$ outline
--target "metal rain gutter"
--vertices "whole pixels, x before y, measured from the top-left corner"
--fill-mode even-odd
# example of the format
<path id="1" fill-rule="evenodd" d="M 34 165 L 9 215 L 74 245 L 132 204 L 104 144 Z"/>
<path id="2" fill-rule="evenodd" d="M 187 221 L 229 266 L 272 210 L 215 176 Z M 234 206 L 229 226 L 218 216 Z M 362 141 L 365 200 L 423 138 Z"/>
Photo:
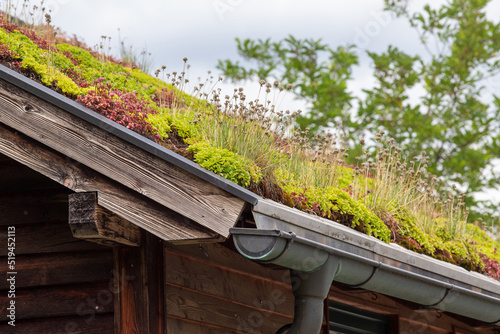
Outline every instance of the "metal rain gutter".
<path id="1" fill-rule="evenodd" d="M 103 116 L 56 92 L 0 64 L 0 78 L 19 88 L 56 106 L 75 116 L 80 118 L 120 138 L 125 141 L 138 147 L 200 178 L 253 205 L 257 203 L 261 197 L 218 175 L 203 168 L 197 164 L 136 133 L 131 130 L 112 121 Z"/>
<path id="2" fill-rule="evenodd" d="M 240 253 L 250 259 L 279 265 L 291 269 L 291 281 L 295 283 L 292 290 L 295 297 L 294 310 L 294 320 L 287 334 L 317 333 L 321 330 L 323 315 L 323 304 L 339 266 L 340 262 L 338 258 L 330 255 L 325 249 L 311 247 L 306 243 L 301 242 L 301 238 L 297 239 L 296 235 L 274 230 L 262 230 L 238 228 L 229 229 L 233 237 L 235 246 Z M 280 328 L 277 333 L 282 333 L 289 325 Z"/>
<path id="3" fill-rule="evenodd" d="M 295 281 L 299 278 L 314 276 L 316 278 L 300 279 L 300 289 L 294 289 L 296 314 L 289 334 L 318 333 L 322 321 L 306 308 L 301 307 L 304 303 L 304 298 L 310 302 L 326 298 L 332 281 L 377 292 L 413 302 L 430 308 L 434 308 L 479 320 L 489 324 L 500 325 L 500 283 L 483 275 L 469 272 L 462 268 L 419 254 L 407 250 L 397 245 L 390 245 L 339 224 L 313 216 L 268 200 L 262 200 L 253 208 L 257 229 L 234 228 L 230 230 L 236 247 L 240 253 L 249 259 L 276 264 L 290 269 Z M 308 323 L 315 331 L 300 329 L 302 323 Z"/>

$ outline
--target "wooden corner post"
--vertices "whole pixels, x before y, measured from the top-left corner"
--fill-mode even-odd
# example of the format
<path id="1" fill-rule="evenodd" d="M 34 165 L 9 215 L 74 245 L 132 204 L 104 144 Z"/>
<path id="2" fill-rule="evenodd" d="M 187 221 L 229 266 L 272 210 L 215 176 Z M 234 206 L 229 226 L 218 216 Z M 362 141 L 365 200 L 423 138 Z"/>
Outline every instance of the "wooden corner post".
<path id="1" fill-rule="evenodd" d="M 118 246 L 114 250 L 115 271 L 115 334 L 163 334 L 165 322 L 164 291 L 164 277 L 163 273 L 164 259 L 164 242 L 152 234 L 141 229 L 141 247 L 134 247 Z"/>

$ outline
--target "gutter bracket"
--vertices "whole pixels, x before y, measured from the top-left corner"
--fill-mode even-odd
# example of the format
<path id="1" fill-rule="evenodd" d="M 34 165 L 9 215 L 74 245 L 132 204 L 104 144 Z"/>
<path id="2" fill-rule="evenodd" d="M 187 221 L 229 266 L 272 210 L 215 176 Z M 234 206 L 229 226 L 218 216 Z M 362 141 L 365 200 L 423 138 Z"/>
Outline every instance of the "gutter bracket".
<path id="1" fill-rule="evenodd" d="M 441 299 L 437 302 L 433 304 L 429 305 L 426 305 L 426 308 L 433 308 L 435 307 L 444 301 L 448 296 L 451 291 L 455 287 L 452 285 L 448 288 L 447 288 L 445 293 Z"/>
<path id="2" fill-rule="evenodd" d="M 369 283 L 374 277 L 378 271 L 381 266 L 381 263 L 377 264 L 379 265 L 373 267 L 373 270 L 371 274 L 368 279 L 361 283 L 353 285 L 345 284 L 348 286 L 352 288 L 360 288 Z"/>
<path id="3" fill-rule="evenodd" d="M 291 235 L 291 237 L 287 242 L 285 247 L 279 255 L 271 259 L 266 260 L 262 260 L 259 262 L 264 263 L 271 263 L 283 257 L 283 255 L 285 255 L 287 251 L 294 242 L 296 237 L 296 234 L 292 232 Z"/>

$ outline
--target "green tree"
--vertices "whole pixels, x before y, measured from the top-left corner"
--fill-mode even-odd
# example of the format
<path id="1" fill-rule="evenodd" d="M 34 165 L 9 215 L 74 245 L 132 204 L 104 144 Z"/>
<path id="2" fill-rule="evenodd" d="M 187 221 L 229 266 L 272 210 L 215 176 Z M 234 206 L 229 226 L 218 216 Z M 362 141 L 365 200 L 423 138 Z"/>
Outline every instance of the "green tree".
<path id="1" fill-rule="evenodd" d="M 476 192 L 499 187 L 500 179 L 492 170 L 493 161 L 500 158 L 500 97 L 485 90 L 485 80 L 497 75 L 500 70 L 500 24 L 488 20 L 484 12 L 489 0 L 452 0 L 437 9 L 427 5 L 421 11 L 409 12 L 406 0 L 385 0 L 385 9 L 408 21 L 418 33 L 422 44 L 429 53 L 422 55 L 410 55 L 392 45 L 383 53 L 368 52 L 374 67 L 375 86 L 364 90 L 364 97 L 355 97 L 348 91 L 348 83 L 352 78 L 352 68 L 359 62 L 353 46 L 331 49 L 320 40 L 287 38 L 278 42 L 267 40 L 237 40 L 238 53 L 254 66 L 245 66 L 230 60 L 219 61 L 218 67 L 226 77 L 236 80 L 255 78 L 268 80 L 272 78 L 293 86 L 296 96 L 310 103 L 310 110 L 296 121 L 302 127 L 308 127 L 315 132 L 340 122 L 344 134 L 354 149 L 360 138 L 381 131 L 392 137 L 408 156 L 413 156 L 425 149 L 429 158 L 429 171 L 451 183 L 459 184 L 468 196 L 467 205 L 478 208 L 471 196 Z M 410 99 L 411 90 L 422 92 L 416 102 Z M 492 203 L 484 202 L 481 205 L 492 207 Z"/>

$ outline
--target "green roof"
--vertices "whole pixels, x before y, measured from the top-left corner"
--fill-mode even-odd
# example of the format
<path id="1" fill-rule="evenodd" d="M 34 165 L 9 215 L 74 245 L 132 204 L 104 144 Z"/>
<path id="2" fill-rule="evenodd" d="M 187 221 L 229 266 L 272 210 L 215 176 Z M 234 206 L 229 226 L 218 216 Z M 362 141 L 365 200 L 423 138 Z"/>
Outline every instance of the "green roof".
<path id="1" fill-rule="evenodd" d="M 402 157 L 399 149 L 393 145 L 391 139 L 379 134 L 374 151 L 366 150 L 359 159 L 358 166 L 347 166 L 344 158 L 349 152 L 333 134 L 313 136 L 294 127 L 294 119 L 299 113 L 275 109 L 275 103 L 287 89 L 278 83 L 260 83 L 262 93 L 250 100 L 240 88 L 223 94 L 213 82 L 190 83 L 185 72 L 168 74 L 163 67 L 150 76 L 131 65 L 125 65 L 110 57 L 97 53 L 74 41 L 55 37 L 52 28 L 46 25 L 38 27 L 36 32 L 5 21 L 0 21 L 0 59 L 3 64 L 79 102 L 84 106 L 157 143 L 192 160 L 201 166 L 259 195 L 318 216 L 332 220 L 371 235 L 385 242 L 395 242 L 413 251 L 431 256 L 500 279 L 500 254 L 497 250 L 500 244 L 479 226 L 467 223 L 467 210 L 463 205 L 463 194 L 438 194 L 436 180 L 425 171 L 425 153 L 411 161 Z"/>

